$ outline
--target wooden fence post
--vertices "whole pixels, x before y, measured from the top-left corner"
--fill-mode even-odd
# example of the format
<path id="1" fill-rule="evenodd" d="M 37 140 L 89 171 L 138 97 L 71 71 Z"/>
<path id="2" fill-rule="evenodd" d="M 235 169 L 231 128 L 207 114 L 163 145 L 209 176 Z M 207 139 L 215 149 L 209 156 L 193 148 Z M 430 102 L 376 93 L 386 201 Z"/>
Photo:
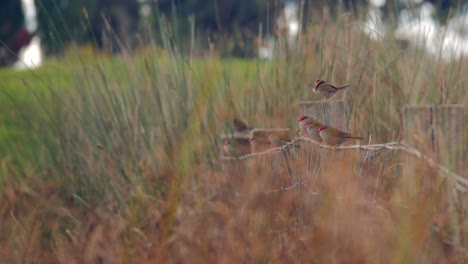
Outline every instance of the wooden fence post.
<path id="1" fill-rule="evenodd" d="M 323 123 L 345 131 L 347 130 L 347 126 L 348 106 L 344 101 L 340 100 L 341 101 L 304 101 L 300 102 L 299 113 L 300 116 L 305 115 L 309 116 Z"/>
<path id="2" fill-rule="evenodd" d="M 455 171 L 459 170 L 462 164 L 463 152 L 466 147 L 464 140 L 464 105 L 438 105 L 434 106 L 405 106 L 403 119 L 404 131 L 404 140 L 411 146 L 422 151 L 430 151 L 437 162 Z"/>
<path id="3" fill-rule="evenodd" d="M 419 150 L 424 154 L 432 158 L 437 162 L 455 172 L 460 171 L 462 164 L 463 156 L 466 146 L 464 135 L 464 105 L 436 105 L 434 106 L 406 106 L 403 115 L 404 141 L 409 145 Z M 466 193 L 455 193 L 456 182 L 448 181 L 448 185 L 444 184 L 442 189 L 439 184 L 433 183 L 441 183 L 441 179 L 434 170 L 430 169 L 423 161 L 408 157 L 405 169 L 405 184 L 403 187 L 406 194 L 411 198 L 419 194 L 420 191 L 425 202 L 435 205 L 438 211 L 449 215 L 450 223 L 458 223 L 458 218 L 459 214 L 463 214 L 468 210 L 466 200 Z M 456 224 L 452 226 L 454 231 L 452 237 L 455 247 L 464 247 L 461 237 L 466 236 L 468 233 Z M 445 190 L 442 196 L 439 190 Z"/>
<path id="4" fill-rule="evenodd" d="M 403 114 L 403 120 L 404 142 L 417 149 L 437 162 L 455 172 L 461 168 L 463 156 L 463 152 L 466 145 L 464 141 L 464 109 L 463 105 L 435 105 L 433 106 L 405 106 Z M 406 184 L 408 194 L 413 195 L 421 188 L 424 193 L 428 194 L 438 184 L 433 184 L 441 180 L 433 169 L 430 169 L 424 161 L 411 157 L 406 158 L 405 175 L 411 175 L 405 178 Z"/>
<path id="5" fill-rule="evenodd" d="M 261 158 L 257 158 L 241 160 L 232 160 L 223 162 L 222 167 L 232 183 L 238 187 L 243 182 L 245 177 L 249 176 L 247 172 L 251 169 L 261 166 L 260 164 L 267 165 L 269 172 L 263 176 L 273 177 L 268 182 L 270 186 L 263 186 L 268 189 L 277 189 L 282 187 L 286 187 L 293 184 L 289 182 L 292 175 L 288 153 L 279 152 L 277 153 L 271 153 Z M 249 134 L 241 135 L 235 135 L 231 136 L 227 135 L 221 135 L 222 140 L 229 138 L 237 142 L 242 155 L 250 154 L 251 147 L 250 149 L 249 137 L 255 137 L 256 147 L 256 152 L 262 152 L 272 148 L 266 134 L 270 131 L 274 133 L 284 140 L 288 140 L 292 139 L 291 130 L 288 128 L 255 128 L 250 131 Z"/>
<path id="6" fill-rule="evenodd" d="M 299 107 L 299 116 L 305 115 L 313 118 L 324 124 L 337 128 L 344 131 L 347 131 L 348 112 L 349 113 L 347 104 L 342 100 L 335 100 L 331 101 L 301 101 Z M 324 160 L 329 150 L 327 149 L 320 149 L 315 146 L 311 147 L 312 145 L 305 143 L 301 143 L 302 151 L 303 155 L 309 160 L 306 164 L 315 164 L 311 166 L 319 166 Z M 312 208 L 312 198 L 310 192 L 303 191 L 303 195 L 305 203 L 302 209 L 305 215 L 310 215 Z M 315 168 L 311 168 L 311 173 L 307 175 L 306 181 L 308 181 L 315 177 L 314 173 L 319 173 Z M 308 221 L 305 218 L 304 221 Z"/>

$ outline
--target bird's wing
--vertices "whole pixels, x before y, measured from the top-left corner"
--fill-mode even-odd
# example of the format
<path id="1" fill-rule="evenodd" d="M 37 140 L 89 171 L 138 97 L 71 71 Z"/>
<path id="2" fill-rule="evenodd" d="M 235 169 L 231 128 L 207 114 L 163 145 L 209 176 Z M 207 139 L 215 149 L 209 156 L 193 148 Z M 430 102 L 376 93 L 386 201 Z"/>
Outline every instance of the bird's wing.
<path id="1" fill-rule="evenodd" d="M 335 128 L 333 128 L 329 127 L 328 130 L 330 130 L 331 133 L 337 137 L 343 138 L 347 138 L 351 137 L 351 134 L 346 132 L 344 132 Z"/>
<path id="2" fill-rule="evenodd" d="M 336 92 L 338 90 L 335 86 L 328 84 L 323 84 L 320 88 L 319 86 L 319 90 L 323 92 L 327 92 L 332 93 Z"/>

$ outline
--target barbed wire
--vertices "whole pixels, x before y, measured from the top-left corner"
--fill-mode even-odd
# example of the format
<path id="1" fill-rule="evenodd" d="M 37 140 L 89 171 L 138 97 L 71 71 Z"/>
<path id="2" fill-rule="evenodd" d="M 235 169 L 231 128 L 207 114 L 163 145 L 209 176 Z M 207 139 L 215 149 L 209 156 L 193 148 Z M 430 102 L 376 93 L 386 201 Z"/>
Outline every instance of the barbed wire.
<path id="1" fill-rule="evenodd" d="M 339 146 L 335 147 L 321 144 L 302 136 L 297 136 L 290 141 L 288 141 L 284 146 L 271 148 L 261 152 L 247 154 L 236 157 L 221 157 L 221 161 L 237 161 L 250 159 L 275 153 L 287 151 L 291 146 L 301 141 L 302 141 L 314 144 L 321 148 L 336 150 L 344 150 L 355 149 L 366 150 L 369 152 L 374 152 L 384 150 L 386 149 L 391 150 L 403 151 L 422 160 L 431 167 L 438 170 L 444 176 L 455 182 L 455 189 L 461 192 L 468 192 L 468 180 L 460 175 L 453 172 L 451 170 L 435 161 L 435 160 L 424 154 L 420 151 L 402 142 L 396 141 L 378 144 Z"/>
<path id="2" fill-rule="evenodd" d="M 316 191 L 315 191 L 309 186 L 300 180 L 287 187 L 281 187 L 276 189 L 272 189 L 267 191 L 264 191 L 265 194 L 269 194 L 288 191 L 293 190 L 300 189 L 304 189 L 308 194 L 313 195 L 319 195 L 320 193 Z M 370 200 L 366 200 L 360 199 L 362 200 L 355 200 L 354 202 L 358 204 L 376 204 L 379 202 L 378 201 L 374 199 Z M 336 199 L 345 199 L 345 197 L 343 196 L 335 196 Z"/>

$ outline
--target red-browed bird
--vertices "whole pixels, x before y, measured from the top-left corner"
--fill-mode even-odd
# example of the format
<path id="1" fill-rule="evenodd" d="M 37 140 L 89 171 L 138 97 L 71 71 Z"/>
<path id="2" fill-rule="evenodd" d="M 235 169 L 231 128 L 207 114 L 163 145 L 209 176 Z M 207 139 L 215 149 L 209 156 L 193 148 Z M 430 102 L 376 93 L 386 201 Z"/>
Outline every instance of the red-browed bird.
<path id="1" fill-rule="evenodd" d="M 323 126 L 323 124 L 310 120 L 306 123 L 306 127 L 307 137 L 318 143 L 321 143 L 322 141 L 322 140 L 318 131 L 318 127 L 319 128 Z"/>
<path id="2" fill-rule="evenodd" d="M 313 91 L 318 95 L 324 98 L 325 99 L 330 99 L 335 96 L 335 94 L 339 91 L 348 87 L 349 87 L 349 84 L 337 87 L 326 82 L 322 80 L 316 80 L 314 84 L 315 84 Z"/>
<path id="3" fill-rule="evenodd" d="M 246 123 L 246 122 L 242 120 L 237 117 L 234 117 L 233 121 L 233 125 L 235 132 L 242 133 L 246 133 L 250 131 L 250 129 Z"/>
<path id="4" fill-rule="evenodd" d="M 340 145 L 347 141 L 354 139 L 363 140 L 364 138 L 357 136 L 353 136 L 352 134 L 344 132 L 335 128 L 334 128 L 327 126 L 322 126 L 316 130 L 320 133 L 320 137 L 324 143 L 330 146 L 335 146 Z"/>

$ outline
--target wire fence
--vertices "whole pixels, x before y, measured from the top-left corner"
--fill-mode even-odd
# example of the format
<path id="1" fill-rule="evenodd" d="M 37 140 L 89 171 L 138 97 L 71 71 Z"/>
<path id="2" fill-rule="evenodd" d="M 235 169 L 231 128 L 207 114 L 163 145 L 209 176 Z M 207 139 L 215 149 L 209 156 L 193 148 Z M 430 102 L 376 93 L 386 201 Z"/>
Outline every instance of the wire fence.
<path id="1" fill-rule="evenodd" d="M 298 136 L 293 139 L 282 146 L 268 149 L 264 151 L 242 155 L 238 157 L 221 157 L 222 161 L 230 162 L 235 161 L 243 161 L 277 153 L 287 153 L 288 149 L 300 142 L 308 142 L 317 145 L 319 148 L 335 150 L 349 150 L 353 149 L 364 150 L 366 151 L 365 158 L 374 156 L 374 154 L 384 150 L 389 150 L 402 151 L 423 161 L 432 168 L 436 169 L 439 173 L 439 175 L 449 180 L 453 183 L 456 190 L 463 193 L 468 193 L 468 179 L 465 178 L 442 165 L 430 157 L 424 154 L 420 151 L 402 142 L 397 141 L 379 144 L 359 145 L 353 145 L 332 147 L 327 145 L 323 145 L 305 137 Z M 269 193 L 278 191 L 282 191 L 302 187 L 307 187 L 301 181 L 297 181 L 290 186 L 268 191 Z M 288 167 L 289 167 L 287 160 L 286 160 Z"/>

